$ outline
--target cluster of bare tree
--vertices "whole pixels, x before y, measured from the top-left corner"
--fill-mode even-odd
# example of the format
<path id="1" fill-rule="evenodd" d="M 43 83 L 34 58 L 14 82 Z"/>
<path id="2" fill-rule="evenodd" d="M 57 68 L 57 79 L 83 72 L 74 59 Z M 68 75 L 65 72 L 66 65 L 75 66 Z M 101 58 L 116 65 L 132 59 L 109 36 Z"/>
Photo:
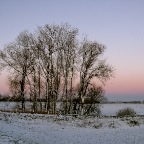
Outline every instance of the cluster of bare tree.
<path id="1" fill-rule="evenodd" d="M 105 46 L 94 41 L 90 41 L 85 38 L 84 40 L 80 41 L 78 39 L 78 29 L 74 28 L 67 24 L 60 25 L 46 25 L 43 27 L 38 27 L 36 31 L 32 33 L 25 31 L 19 34 L 16 40 L 12 43 L 6 45 L 4 49 L 0 51 L 0 68 L 8 68 L 10 74 L 8 78 L 8 82 L 12 93 L 14 96 L 19 97 L 22 103 L 22 110 L 25 111 L 25 98 L 29 96 L 31 100 L 33 107 L 33 111 L 43 111 L 42 100 L 45 100 L 45 104 L 44 107 L 45 111 L 55 114 L 57 110 L 56 109 L 56 104 L 58 100 L 63 101 L 64 112 L 65 114 L 72 113 L 76 110 L 82 114 L 88 112 L 94 103 L 102 101 L 103 96 L 103 92 L 102 88 L 98 87 L 92 85 L 92 80 L 95 78 L 99 79 L 102 83 L 106 83 L 104 82 L 113 76 L 113 68 L 107 64 L 105 60 L 101 60 L 100 57 L 104 52 Z M 92 99 L 90 107 L 85 110 L 85 112 L 83 108 L 84 100 L 87 96 Z M 73 104 L 76 97 L 80 101 Z"/>

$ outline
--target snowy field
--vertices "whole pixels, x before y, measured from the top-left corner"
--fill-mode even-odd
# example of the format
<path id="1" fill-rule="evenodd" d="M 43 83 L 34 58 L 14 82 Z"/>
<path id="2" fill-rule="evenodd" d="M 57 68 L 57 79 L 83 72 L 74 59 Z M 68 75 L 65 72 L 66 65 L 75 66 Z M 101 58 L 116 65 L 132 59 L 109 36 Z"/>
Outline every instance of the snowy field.
<path id="1" fill-rule="evenodd" d="M 114 119 L 115 118 L 76 118 L 60 116 L 41 115 L 31 114 L 24 114 L 8 113 L 0 112 L 0 144 L 144 144 L 144 118 L 142 117 Z M 138 121 L 137 125 L 133 125 L 132 121 Z"/>
<path id="2" fill-rule="evenodd" d="M 120 110 L 121 109 L 128 108 L 126 107 L 133 108 L 135 110 L 138 115 L 144 115 L 144 104 L 130 104 L 126 103 L 128 104 L 122 103 L 118 103 L 120 104 L 103 104 L 101 107 L 102 115 L 108 115 L 108 116 L 112 115 L 116 115 L 116 112 Z"/>
<path id="3" fill-rule="evenodd" d="M 102 104 L 101 107 L 102 115 L 106 115 L 108 116 L 112 115 L 116 115 L 116 112 L 121 109 L 129 107 L 134 109 L 137 113 L 139 115 L 144 115 L 144 104 L 126 104 L 122 103 L 120 104 Z M 11 102 L 0 102 L 0 110 L 15 110 L 17 105 L 21 105 L 21 103 Z M 29 110 L 30 110 L 30 106 L 31 108 L 30 102 L 26 102 L 26 109 Z"/>

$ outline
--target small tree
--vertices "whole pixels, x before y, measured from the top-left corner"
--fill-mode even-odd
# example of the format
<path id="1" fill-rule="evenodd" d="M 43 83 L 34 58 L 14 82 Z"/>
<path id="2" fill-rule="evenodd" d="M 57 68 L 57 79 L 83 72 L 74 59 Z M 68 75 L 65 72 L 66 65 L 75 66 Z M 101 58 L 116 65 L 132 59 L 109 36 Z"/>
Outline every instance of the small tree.
<path id="1" fill-rule="evenodd" d="M 0 51 L 1 67 L 6 68 L 6 67 L 14 74 L 19 75 L 20 79 L 19 84 L 20 82 L 20 91 L 22 106 L 22 110 L 25 111 L 25 95 L 26 77 L 27 77 L 32 65 L 31 64 L 30 57 L 30 53 L 29 49 L 31 45 L 30 40 L 30 35 L 27 31 L 23 31 L 25 32 L 20 33 L 17 38 L 15 42 L 13 43 L 8 44 L 4 49 L 2 52 L 2 50 Z"/>
<path id="2" fill-rule="evenodd" d="M 20 80 L 19 75 L 14 75 L 14 74 L 10 76 L 8 76 L 8 78 L 7 82 L 11 93 L 14 100 L 17 99 L 15 100 L 21 101 L 20 92 Z"/>
<path id="3" fill-rule="evenodd" d="M 102 87 L 98 86 L 99 87 L 93 86 L 92 86 L 88 88 L 88 92 L 87 92 L 84 104 L 86 104 L 85 108 L 84 109 L 85 113 L 84 111 L 84 115 L 92 114 L 99 115 L 101 113 L 100 108 L 100 104 L 107 101 L 107 99 L 104 95 L 104 91 Z"/>

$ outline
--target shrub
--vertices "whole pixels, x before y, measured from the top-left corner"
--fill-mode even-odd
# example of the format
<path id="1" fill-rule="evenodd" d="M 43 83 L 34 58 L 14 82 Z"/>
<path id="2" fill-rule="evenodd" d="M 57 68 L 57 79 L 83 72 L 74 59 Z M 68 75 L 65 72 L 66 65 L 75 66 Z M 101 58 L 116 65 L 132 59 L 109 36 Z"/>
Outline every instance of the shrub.
<path id="1" fill-rule="evenodd" d="M 114 122 L 112 122 L 108 125 L 109 127 L 110 128 L 116 128 L 116 126 Z"/>
<path id="2" fill-rule="evenodd" d="M 121 110 L 120 110 L 115 114 L 119 117 L 131 116 L 131 117 L 136 115 L 136 113 L 134 109 L 130 108 L 125 108 Z"/>
<path id="3" fill-rule="evenodd" d="M 131 126 L 139 126 L 141 124 L 137 121 L 135 120 L 131 120 L 127 123 Z"/>
<path id="4" fill-rule="evenodd" d="M 93 126 L 94 128 L 98 129 L 102 127 L 102 123 L 98 123 Z"/>

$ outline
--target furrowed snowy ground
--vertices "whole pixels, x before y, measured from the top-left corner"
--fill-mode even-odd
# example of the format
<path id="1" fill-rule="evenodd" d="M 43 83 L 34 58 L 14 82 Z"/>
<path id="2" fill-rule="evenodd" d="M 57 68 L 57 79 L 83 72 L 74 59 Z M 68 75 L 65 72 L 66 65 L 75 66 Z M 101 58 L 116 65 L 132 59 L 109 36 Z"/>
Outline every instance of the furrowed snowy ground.
<path id="1" fill-rule="evenodd" d="M 126 118 L 94 118 L 90 117 L 86 118 L 80 118 L 82 117 L 77 118 L 61 116 L 41 115 L 32 114 L 28 114 L 8 113 L 0 112 L 0 144 L 144 144 L 144 117 Z M 132 123 L 136 121 L 138 123 Z"/>

